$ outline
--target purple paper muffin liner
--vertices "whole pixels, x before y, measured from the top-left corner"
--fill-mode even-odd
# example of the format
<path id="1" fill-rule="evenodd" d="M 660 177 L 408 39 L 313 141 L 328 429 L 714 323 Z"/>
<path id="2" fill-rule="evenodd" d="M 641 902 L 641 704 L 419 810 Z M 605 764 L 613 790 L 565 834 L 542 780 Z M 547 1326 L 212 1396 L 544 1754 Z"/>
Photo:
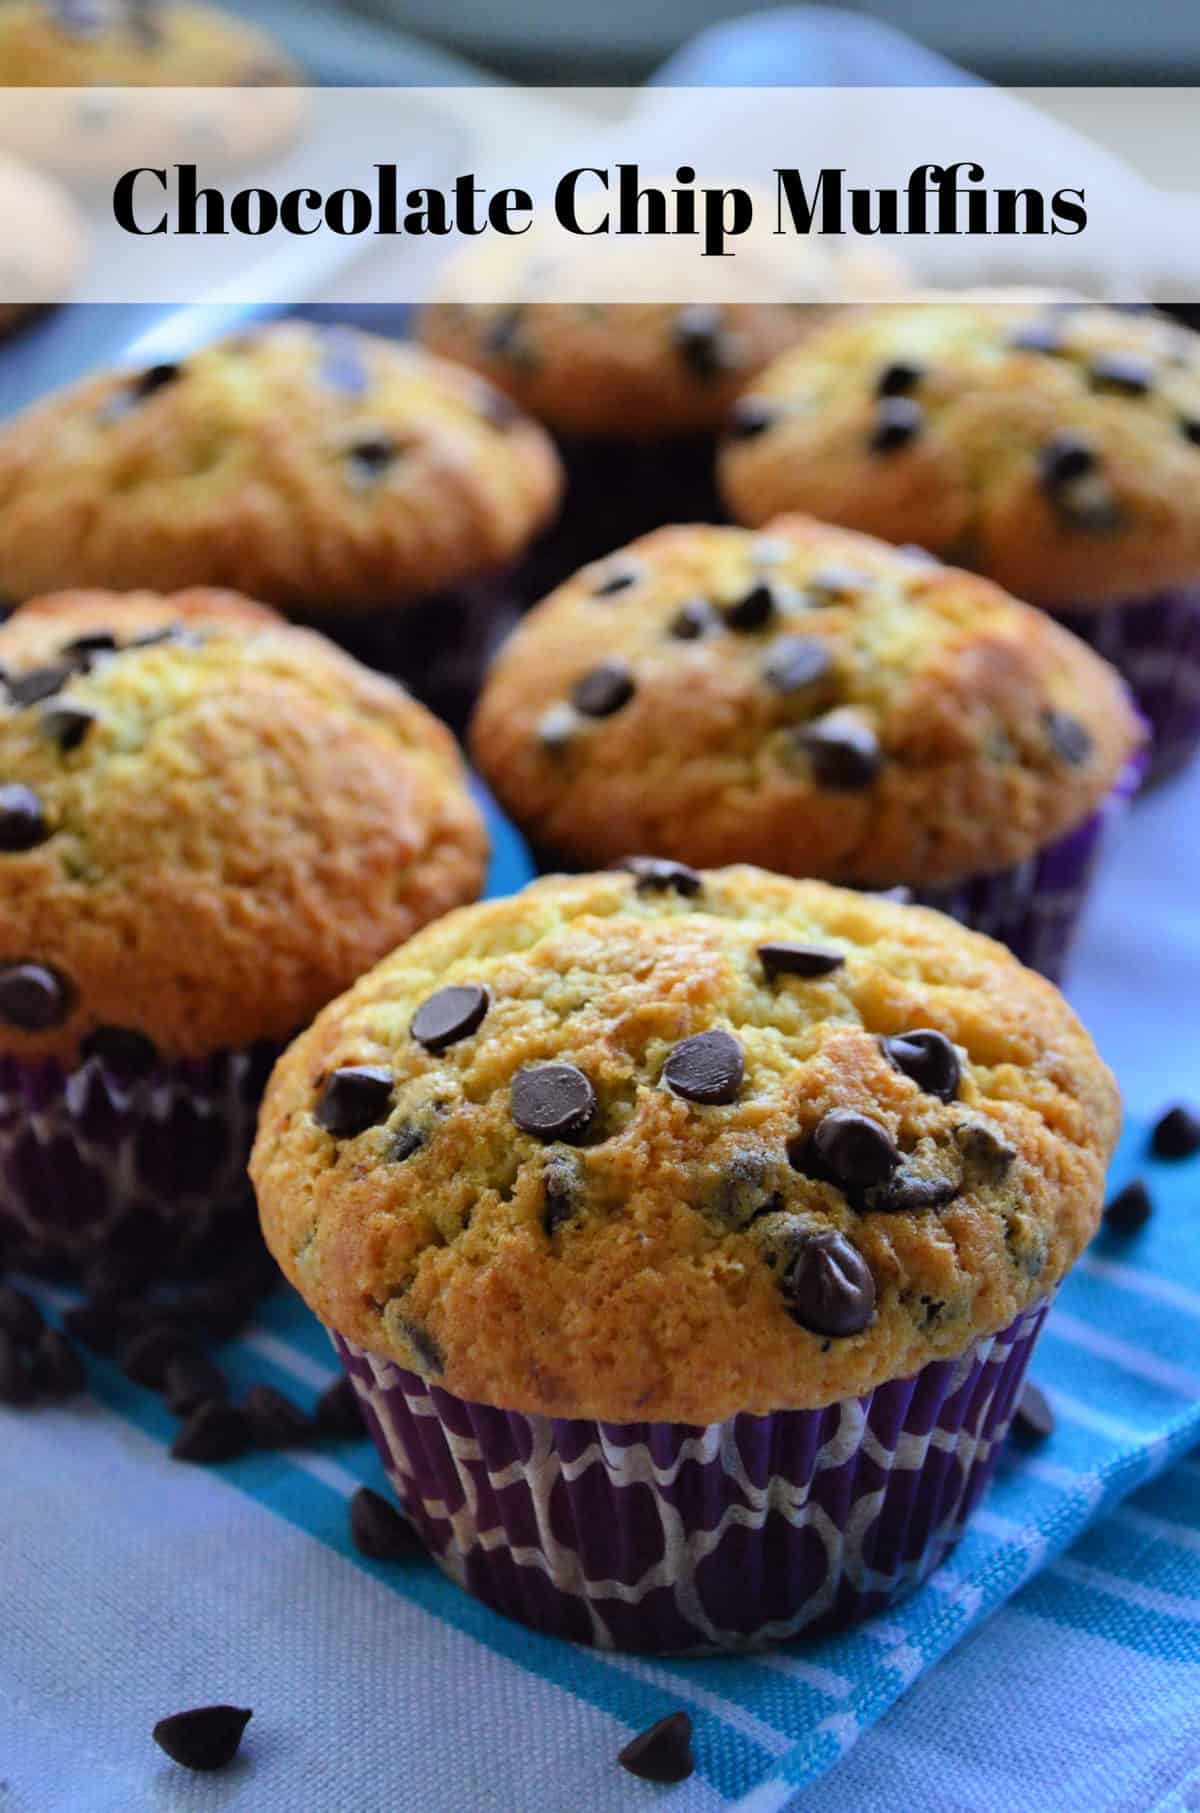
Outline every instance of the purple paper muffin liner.
<path id="1" fill-rule="evenodd" d="M 605 1648 L 681 1654 L 757 1648 L 806 1632 L 835 1629 L 890 1605 L 928 1576 L 952 1547 L 992 1475 L 1048 1300 L 1042 1300 L 1000 1333 L 977 1342 L 957 1359 L 933 1361 L 911 1376 L 821 1410 L 738 1416 L 714 1425 L 622 1424 L 523 1415 L 468 1403 L 333 1334 L 400 1503 L 445 1573 L 496 1609 L 547 1633 Z"/>
<path id="2" fill-rule="evenodd" d="M 1108 660 L 1123 676 L 1150 728 L 1153 746 L 1144 784 L 1152 785 L 1183 768 L 1200 746 L 1200 586 L 1175 590 L 1101 609 L 1057 609 L 1053 615 Z"/>
<path id="3" fill-rule="evenodd" d="M 0 1056 L 0 1241 L 35 1259 L 83 1264 L 109 1252 L 135 1253 L 166 1264 L 201 1244 L 227 1218 L 254 1213 L 246 1169 L 261 1096 L 278 1047 L 262 1045 L 245 1052 L 225 1052 L 208 1059 L 158 1065 L 146 1074 L 130 1075 L 94 1056 L 69 1073 L 53 1059 L 34 1064 Z"/>

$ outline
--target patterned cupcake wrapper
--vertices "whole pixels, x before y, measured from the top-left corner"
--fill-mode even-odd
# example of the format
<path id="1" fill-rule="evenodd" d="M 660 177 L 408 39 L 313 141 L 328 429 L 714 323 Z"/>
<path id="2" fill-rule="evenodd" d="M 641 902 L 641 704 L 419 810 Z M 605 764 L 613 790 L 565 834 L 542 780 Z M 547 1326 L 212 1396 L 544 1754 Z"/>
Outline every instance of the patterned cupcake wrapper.
<path id="1" fill-rule="evenodd" d="M 1181 769 L 1200 746 L 1200 586 L 1175 590 L 1099 610 L 1058 610 L 1054 613 L 1064 625 L 1104 656 L 1123 676 L 1151 730 L 1152 754 L 1144 784 L 1152 785 Z"/>
<path id="2" fill-rule="evenodd" d="M 148 1074 L 132 1077 L 94 1056 L 70 1073 L 53 1061 L 32 1064 L 0 1057 L 0 1240 L 36 1258 L 81 1263 L 118 1250 L 152 1254 L 166 1262 L 196 1246 L 227 1216 L 253 1212 L 246 1168 L 261 1096 L 278 1047 L 262 1045 L 245 1052 L 224 1052 L 209 1059 L 160 1065 Z"/>
<path id="3" fill-rule="evenodd" d="M 990 1479 L 1048 1301 L 1043 1300 L 998 1335 L 979 1341 L 958 1359 L 931 1362 L 914 1375 L 821 1410 L 738 1416 L 715 1425 L 618 1424 L 528 1416 L 468 1403 L 334 1335 L 333 1343 L 353 1383 L 395 1491 L 433 1556 L 454 1580 L 500 1611 L 548 1633 L 605 1648 L 682 1654 L 757 1648 L 808 1631 L 835 1629 L 891 1604 L 922 1581 L 949 1552 Z"/>

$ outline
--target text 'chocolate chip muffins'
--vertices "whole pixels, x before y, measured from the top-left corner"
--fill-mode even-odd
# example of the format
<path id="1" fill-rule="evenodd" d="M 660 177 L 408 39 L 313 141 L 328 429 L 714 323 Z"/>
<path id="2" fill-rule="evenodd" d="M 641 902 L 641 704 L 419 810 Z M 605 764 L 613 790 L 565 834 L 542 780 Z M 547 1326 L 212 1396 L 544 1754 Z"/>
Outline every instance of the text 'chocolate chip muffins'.
<path id="1" fill-rule="evenodd" d="M 528 615 L 492 667 L 471 730 L 476 760 L 515 819 L 551 861 L 587 867 L 633 850 L 703 865 L 742 860 L 867 888 L 901 886 L 1010 944 L 1033 967 L 1059 974 L 1105 827 L 1132 786 L 1141 730 L 1117 674 L 1074 636 L 981 578 L 808 518 L 780 518 L 758 534 L 734 527 L 692 526 L 661 530 L 581 572 Z"/>
<path id="2" fill-rule="evenodd" d="M 855 310 L 761 372 L 736 406 L 719 464 L 723 495 L 738 520 L 756 526 L 783 510 L 799 509 L 900 543 L 913 542 L 982 573 L 1060 616 L 1122 670 L 1154 734 L 1154 774 L 1178 768 L 1200 741 L 1200 337 L 1162 318 L 1087 305 L 1022 305 L 939 304 Z"/>
<path id="3" fill-rule="evenodd" d="M 679 1650 L 752 1646 L 864 1614 L 913 1586 L 946 1552 L 988 1479 L 1037 1329 L 1058 1283 L 1096 1229 L 1118 1118 L 1116 1087 L 1060 995 L 997 945 L 939 914 L 743 867 L 700 874 L 680 864 L 634 860 L 612 873 L 542 879 L 514 897 L 457 912 L 421 933 L 327 1009 L 279 1062 L 267 1092 L 251 1167 L 268 1246 L 335 1339 L 404 1507 L 447 1572 L 497 1607 L 557 1634 L 612 1647 Z"/>
<path id="4" fill-rule="evenodd" d="M 172 596 L 68 593 L 29 604 L 0 630 L 0 1231 L 35 1255 L 83 1261 L 123 1245 L 171 1258 L 248 1201 L 245 1168 L 259 1091 L 279 1046 L 380 956 L 441 912 L 478 896 L 486 838 L 450 734 L 393 683 L 367 672 L 314 634 L 289 628 L 271 611 L 228 594 L 198 590 Z"/>

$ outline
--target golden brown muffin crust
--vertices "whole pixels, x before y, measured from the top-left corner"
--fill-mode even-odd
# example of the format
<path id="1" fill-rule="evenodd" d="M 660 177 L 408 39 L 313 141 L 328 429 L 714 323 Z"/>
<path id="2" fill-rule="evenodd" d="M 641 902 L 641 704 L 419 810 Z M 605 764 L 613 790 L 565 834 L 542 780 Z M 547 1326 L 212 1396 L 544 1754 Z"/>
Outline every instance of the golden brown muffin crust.
<path id="1" fill-rule="evenodd" d="M 293 611 L 365 611 L 399 605 L 500 567 L 522 550 L 556 504 L 561 472 L 547 436 L 481 379 L 420 351 L 342 327 L 321 329 L 293 321 L 213 344 L 176 366 L 90 378 L 25 411 L 0 433 L 0 593 L 19 600 L 62 584 L 167 590 L 191 584 L 229 586 Z"/>
<path id="2" fill-rule="evenodd" d="M 522 829 L 563 861 L 593 865 L 637 849 L 706 866 L 740 860 L 859 885 L 940 885 L 1021 862 L 1085 818 L 1104 796 L 1140 739 L 1139 727 L 1117 675 L 1075 637 L 981 578 L 804 518 L 779 518 L 758 536 L 739 528 L 691 526 L 660 530 L 577 575 L 527 616 L 492 666 L 471 730 L 476 762 Z M 831 730 L 864 742 L 865 760 L 845 774 L 819 745 Z"/>
<path id="3" fill-rule="evenodd" d="M 328 1327 L 469 1399 L 529 1413 L 706 1424 L 736 1413 L 822 1406 L 965 1349 L 1050 1292 L 1095 1230 L 1119 1112 L 1114 1082 L 1059 993 L 992 942 L 932 913 L 741 867 L 694 877 L 695 892 L 645 887 L 627 873 L 544 878 L 516 896 L 455 913 L 419 935 L 328 1008 L 279 1062 L 267 1092 L 251 1167 L 267 1242 L 287 1275 Z M 811 1136 L 833 1109 L 866 1115 L 894 1142 L 907 1189 L 926 1181 L 940 1207 L 884 1209 L 813 1172 Z M 857 1334 L 816 1334 L 789 1311 L 792 1259 L 814 1237 L 838 1232 L 868 1266 L 875 1311 Z M 595 1115 L 573 1141 L 539 1139 L 514 1125 L 510 1093 L 517 1072 L 552 1061 L 579 1067 L 595 1092 Z M 685 1099 L 663 1079 L 680 1041 L 717 1028 L 736 1039 L 745 1068 L 734 1098 L 712 1106 Z M 385 1094 L 366 1129 L 337 1138 L 316 1119 L 332 1074 L 345 1065 L 375 1067 Z M 487 990 L 483 1020 L 439 1052 L 424 1048 L 409 1029 L 423 1001 L 446 986 Z M 920 1028 L 942 1033 L 958 1054 L 950 1100 L 923 1087 L 889 1058 L 880 1040 Z M 774 940 L 794 940 L 845 960 L 822 977 L 768 976 L 758 948 Z"/>
<path id="4" fill-rule="evenodd" d="M 1094 607 L 1200 579 L 1200 338 L 1174 322 L 1094 306 L 929 305 L 855 309 L 759 374 L 740 407 L 758 430 L 726 440 L 720 458 L 720 484 L 733 515 L 753 526 L 785 510 L 801 510 L 900 543 L 912 542 L 991 577 L 1024 599 L 1057 607 Z"/>
<path id="5" fill-rule="evenodd" d="M 98 1026 L 140 1033 L 166 1058 L 198 1057 L 264 1040 L 284 1040 L 373 962 L 431 918 L 478 895 L 486 841 L 450 734 L 400 688 L 250 601 L 195 590 L 175 597 L 72 594 L 36 601 L 0 628 L 0 662 L 6 678 L 0 737 L 0 1050 L 30 1061 L 50 1055 L 69 1062 Z M 7 974 L 23 963 L 46 967 L 61 980 L 67 1010 L 36 1031 L 7 1018 Z M 119 647 L 80 656 L 67 645 L 107 634 Z M 136 637 L 166 630 L 171 638 L 137 648 Z"/>

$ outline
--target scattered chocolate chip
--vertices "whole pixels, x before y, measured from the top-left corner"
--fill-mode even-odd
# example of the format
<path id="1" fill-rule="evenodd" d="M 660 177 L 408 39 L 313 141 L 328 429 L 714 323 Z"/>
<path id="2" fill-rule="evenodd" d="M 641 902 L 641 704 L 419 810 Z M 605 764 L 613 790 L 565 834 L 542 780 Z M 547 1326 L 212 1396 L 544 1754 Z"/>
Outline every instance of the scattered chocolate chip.
<path id="1" fill-rule="evenodd" d="M 50 967 L 32 961 L 0 967 L 0 1021 L 28 1032 L 42 1032 L 61 1024 L 68 1018 L 72 1005 L 72 993 L 63 979 Z"/>
<path id="2" fill-rule="evenodd" d="M 1039 476 L 1043 488 L 1053 497 L 1065 487 L 1094 472 L 1098 464 L 1097 456 L 1091 445 L 1069 430 L 1054 433 L 1044 444 L 1038 456 Z"/>
<path id="3" fill-rule="evenodd" d="M 594 1116 L 597 1105 L 594 1089 L 582 1071 L 572 1064 L 554 1062 L 523 1066 L 513 1077 L 510 1089 L 510 1113 L 515 1124 L 520 1130 L 544 1141 L 575 1138 L 584 1131 Z"/>
<path id="4" fill-rule="evenodd" d="M 418 1370 L 424 1375 L 442 1373 L 445 1369 L 445 1357 L 436 1339 L 424 1325 L 414 1319 L 402 1317 L 397 1319 L 398 1330 L 408 1342 L 416 1357 Z"/>
<path id="5" fill-rule="evenodd" d="M 944 1207 L 958 1196 L 962 1187 L 961 1178 L 945 1176 L 924 1175 L 901 1164 L 885 1183 L 867 1189 L 863 1195 L 861 1207 L 872 1212 L 899 1213 L 926 1213 Z"/>
<path id="6" fill-rule="evenodd" d="M 332 1383 L 319 1397 L 314 1414 L 315 1427 L 319 1433 L 335 1439 L 348 1439 L 360 1437 L 366 1432 L 358 1397 L 352 1381 L 348 1376 L 342 1376 Z"/>
<path id="7" fill-rule="evenodd" d="M 50 834 L 40 800 L 30 788 L 17 782 L 0 786 L 0 852 L 13 853 L 26 851 L 44 842 Z"/>
<path id="8" fill-rule="evenodd" d="M 352 476 L 359 485 L 366 486 L 377 483 L 397 459 L 400 449 L 396 441 L 385 435 L 363 437 L 346 449 L 346 457 Z"/>
<path id="9" fill-rule="evenodd" d="M 1062 337 L 1060 325 L 1053 320 L 1029 322 L 1016 329 L 1007 341 L 1011 350 L 1035 352 L 1050 355 L 1058 353 L 1062 347 Z"/>
<path id="10" fill-rule="evenodd" d="M 639 570 L 631 566 L 624 566 L 609 569 L 591 586 L 591 596 L 598 598 L 611 597 L 630 588 L 636 584 L 639 577 Z"/>
<path id="11" fill-rule="evenodd" d="M 186 1418 L 203 1404 L 226 1396 L 228 1387 L 224 1374 L 208 1356 L 194 1351 L 187 1351 L 170 1360 L 166 1367 L 163 1383 L 164 1402 L 169 1411 L 177 1417 Z"/>
<path id="12" fill-rule="evenodd" d="M 811 1147 L 819 1161 L 840 1185 L 858 1188 L 885 1183 L 899 1162 L 899 1154 L 892 1136 L 881 1123 L 868 1116 L 851 1109 L 833 1109 L 826 1113 L 812 1134 Z"/>
<path id="13" fill-rule="evenodd" d="M 190 1349 L 187 1337 L 173 1324 L 161 1322 L 145 1329 L 133 1336 L 121 1351 L 121 1363 L 126 1376 L 136 1383 L 156 1389 L 163 1386 L 169 1365 Z"/>
<path id="14" fill-rule="evenodd" d="M 880 374 L 876 386 L 876 394 L 881 398 L 904 396 L 915 388 L 926 375 L 924 367 L 914 362 L 897 360 L 887 365 Z"/>
<path id="15" fill-rule="evenodd" d="M 769 685 L 785 695 L 804 690 L 825 676 L 830 670 L 832 664 L 830 655 L 824 643 L 816 639 L 797 636 L 783 636 L 773 644 L 763 668 L 764 676 Z"/>
<path id="16" fill-rule="evenodd" d="M 0 1403 L 15 1408 L 22 1408 L 33 1402 L 34 1390 L 28 1353 L 6 1331 L 0 1330 Z"/>
<path id="17" fill-rule="evenodd" d="M 765 398 L 748 395 L 740 398 L 733 405 L 728 424 L 728 432 L 733 438 L 740 439 L 754 438 L 771 429 L 779 418 L 777 408 Z"/>
<path id="18" fill-rule="evenodd" d="M 835 710 L 799 728 L 793 733 L 796 745 L 809 757 L 817 784 L 832 791 L 858 791 L 870 786 L 876 778 L 882 765 L 882 753 L 876 734 L 862 718 L 847 710 Z"/>
<path id="19" fill-rule="evenodd" d="M 957 1093 L 961 1078 L 961 1066 L 953 1044 L 941 1033 L 932 1029 L 920 1029 L 880 1040 L 882 1052 L 896 1068 L 915 1082 L 922 1091 L 946 1102 L 952 1101 Z"/>
<path id="20" fill-rule="evenodd" d="M 56 1329 L 47 1328 L 43 1332 L 32 1355 L 32 1374 L 34 1386 L 39 1393 L 49 1398 L 61 1400 L 75 1396 L 87 1387 L 87 1375 L 82 1360 L 66 1336 Z"/>
<path id="21" fill-rule="evenodd" d="M 97 713 L 88 707 L 68 702 L 44 710 L 39 720 L 39 730 L 64 753 L 69 753 L 80 747 L 88 733 L 99 720 Z"/>
<path id="22" fill-rule="evenodd" d="M 380 1162 L 387 1164 L 395 1164 L 404 1162 L 415 1154 L 425 1144 L 425 1135 L 420 1129 L 411 1125 L 402 1125 L 396 1129 Z"/>
<path id="23" fill-rule="evenodd" d="M 1189 442 L 1194 445 L 1200 445 L 1200 418 L 1182 418 L 1179 423 L 1180 431 Z"/>
<path id="24" fill-rule="evenodd" d="M 260 1384 L 248 1390 L 241 1407 L 255 1447 L 271 1450 L 294 1447 L 306 1443 L 312 1432 L 312 1424 L 304 1411 L 287 1396 L 270 1385 Z"/>
<path id="25" fill-rule="evenodd" d="M 99 419 L 102 424 L 109 425 L 122 419 L 150 398 L 179 379 L 184 368 L 178 363 L 161 362 L 152 366 L 128 380 L 109 398 L 100 411 Z"/>
<path id="26" fill-rule="evenodd" d="M 350 1502 L 349 1519 L 351 1540 L 359 1553 L 372 1560 L 391 1561 L 406 1559 L 422 1552 L 422 1544 L 411 1524 L 398 1510 L 378 1493 L 364 1485 L 356 1491 Z"/>
<path id="27" fill-rule="evenodd" d="M 755 632 L 764 628 L 774 619 L 779 608 L 774 588 L 766 581 L 755 581 L 741 597 L 723 607 L 724 620 L 731 629 L 741 632 Z"/>
<path id="28" fill-rule="evenodd" d="M 697 640 L 717 629 L 720 625 L 720 617 L 707 601 L 698 598 L 685 601 L 676 612 L 669 626 L 669 634 L 679 640 Z"/>
<path id="29" fill-rule="evenodd" d="M 317 1123 L 335 1138 L 354 1137 L 385 1118 L 392 1097 L 393 1077 L 389 1071 L 379 1066 L 343 1066 L 329 1074 L 314 1112 Z"/>
<path id="30" fill-rule="evenodd" d="M 1093 746 L 1091 734 L 1079 720 L 1069 713 L 1059 710 L 1048 710 L 1043 715 L 1043 726 L 1048 740 L 1055 753 L 1070 766 L 1081 766 L 1088 760 Z"/>
<path id="31" fill-rule="evenodd" d="M 923 427 L 924 415 L 920 405 L 910 398 L 901 395 L 882 399 L 877 407 L 869 442 L 871 451 L 882 454 L 892 453 L 905 447 L 917 437 Z"/>
<path id="32" fill-rule="evenodd" d="M 1040 1388 L 1031 1381 L 1026 1381 L 1022 1388 L 1011 1426 L 1011 1434 L 1024 1445 L 1039 1443 L 1051 1435 L 1055 1427 L 1055 1417 L 1047 1398 Z"/>
<path id="33" fill-rule="evenodd" d="M 24 708 L 37 703 L 56 694 L 74 677 L 77 670 L 74 666 L 56 665 L 30 670 L 22 675 L 9 677 L 6 683 L 11 700 L 16 706 Z"/>
<path id="34" fill-rule="evenodd" d="M 1151 1148 L 1156 1157 L 1173 1160 L 1189 1158 L 1200 1150 L 1200 1115 L 1186 1105 L 1181 1104 L 1170 1107 L 1157 1121 L 1151 1134 Z"/>
<path id="35" fill-rule="evenodd" d="M 1135 1178 L 1112 1197 L 1104 1209 L 1104 1220 L 1107 1225 L 1121 1232 L 1132 1232 L 1144 1225 L 1152 1217 L 1153 1203 L 1145 1182 L 1139 1178 Z"/>
<path id="36" fill-rule="evenodd" d="M 662 1068 L 662 1081 L 678 1096 L 701 1105 L 728 1105 L 737 1099 L 744 1075 L 744 1056 L 741 1045 L 731 1034 L 721 1029 L 713 1029 L 680 1041 L 669 1054 Z"/>
<path id="37" fill-rule="evenodd" d="M 43 1315 L 35 1301 L 24 1292 L 11 1285 L 2 1285 L 0 1289 L 0 1330 L 18 1344 L 25 1347 L 33 1346 L 39 1339 L 45 1326 Z"/>
<path id="38" fill-rule="evenodd" d="M 954 1130 L 954 1138 L 968 1166 L 988 1181 L 995 1181 L 1004 1176 L 1016 1160 L 1016 1150 L 1010 1145 L 991 1127 L 979 1122 L 960 1123 Z"/>
<path id="39" fill-rule="evenodd" d="M 237 1754 L 245 1728 L 252 1715 L 252 1711 L 227 1705 L 215 1705 L 178 1713 L 157 1722 L 153 1729 L 152 1738 L 173 1762 L 194 1771 L 213 1771 L 227 1766 Z"/>
<path id="40" fill-rule="evenodd" d="M 601 718 L 611 715 L 628 703 L 635 693 L 634 679 L 623 662 L 606 660 L 584 674 L 572 687 L 571 700 L 577 710 L 587 716 Z"/>
<path id="41" fill-rule="evenodd" d="M 875 1310 L 876 1292 L 872 1272 L 859 1252 L 840 1232 L 828 1231 L 804 1237 L 780 1282 L 787 1311 L 800 1325 L 817 1334 L 844 1337 L 860 1332 L 870 1321 Z"/>
<path id="42" fill-rule="evenodd" d="M 249 1427 L 240 1410 L 221 1399 L 211 1399 L 196 1408 L 185 1422 L 170 1451 L 173 1458 L 200 1464 L 220 1463 L 237 1458 L 247 1451 L 251 1440 Z"/>
<path id="43" fill-rule="evenodd" d="M 687 1779 L 694 1773 L 695 1765 L 691 1747 L 692 1721 L 687 1712 L 680 1710 L 660 1719 L 633 1739 L 619 1752 L 617 1760 L 622 1767 L 638 1778 L 661 1784 L 674 1784 Z"/>
<path id="44" fill-rule="evenodd" d="M 568 1155 L 556 1153 L 548 1157 L 542 1171 L 543 1202 L 542 1211 L 542 1226 L 547 1238 L 552 1238 L 559 1228 L 574 1216 L 579 1204 L 581 1181 L 577 1165 Z"/>
<path id="45" fill-rule="evenodd" d="M 688 866 L 665 859 L 643 856 L 630 856 L 613 866 L 634 876 L 638 892 L 665 891 L 670 889 L 686 897 L 692 897 L 699 893 L 702 885 L 702 876 Z"/>
<path id="46" fill-rule="evenodd" d="M 482 1023 L 489 1009 L 490 997 L 486 988 L 471 984 L 445 987 L 426 999 L 417 1010 L 410 1024 L 410 1034 L 431 1053 L 439 1053 L 475 1032 Z"/>
<path id="47" fill-rule="evenodd" d="M 363 358 L 358 335 L 344 326 L 327 329 L 321 336 L 321 359 L 319 371 L 320 381 L 328 388 L 343 395 L 359 398 L 365 395 L 369 387 L 369 375 Z"/>
<path id="48" fill-rule="evenodd" d="M 1087 371 L 1093 386 L 1131 396 L 1145 396 L 1153 387 L 1153 370 L 1146 361 L 1133 354 L 1117 352 L 1096 355 L 1091 361 Z"/>
<path id="49" fill-rule="evenodd" d="M 681 360 L 691 373 L 702 380 L 711 380 L 728 371 L 733 361 L 731 343 L 724 330 L 719 309 L 709 304 L 693 304 L 679 309 L 673 324 L 673 339 Z"/>
<path id="50" fill-rule="evenodd" d="M 756 951 L 768 980 L 773 981 L 782 974 L 809 978 L 823 976 L 843 966 L 846 960 L 844 954 L 801 944 L 776 942 L 759 946 Z"/>

